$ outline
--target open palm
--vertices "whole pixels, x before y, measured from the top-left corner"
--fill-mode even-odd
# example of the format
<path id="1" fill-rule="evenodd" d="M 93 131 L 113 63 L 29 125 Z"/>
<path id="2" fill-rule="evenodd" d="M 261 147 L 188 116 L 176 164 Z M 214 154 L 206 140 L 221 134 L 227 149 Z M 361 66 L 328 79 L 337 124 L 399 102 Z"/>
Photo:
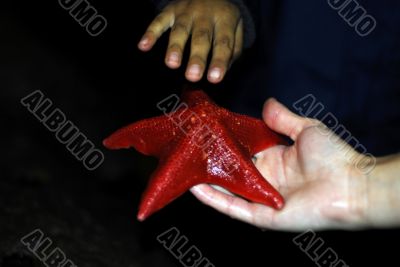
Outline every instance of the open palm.
<path id="1" fill-rule="evenodd" d="M 274 99 L 269 99 L 264 106 L 263 116 L 267 125 L 272 129 L 291 138 L 295 143 L 290 146 L 276 146 L 261 152 L 256 155 L 255 165 L 264 177 L 282 194 L 286 202 L 282 210 L 275 210 L 269 207 L 255 203 L 251 203 L 239 197 L 224 193 L 207 184 L 199 185 L 191 189 L 192 193 L 202 202 L 232 217 L 249 223 L 259 227 L 280 230 L 299 231 L 311 228 L 315 229 L 338 228 L 349 229 L 362 226 L 366 204 L 366 176 L 354 166 L 352 159 L 362 156 L 328 130 L 318 121 L 301 117 L 293 113 Z"/>

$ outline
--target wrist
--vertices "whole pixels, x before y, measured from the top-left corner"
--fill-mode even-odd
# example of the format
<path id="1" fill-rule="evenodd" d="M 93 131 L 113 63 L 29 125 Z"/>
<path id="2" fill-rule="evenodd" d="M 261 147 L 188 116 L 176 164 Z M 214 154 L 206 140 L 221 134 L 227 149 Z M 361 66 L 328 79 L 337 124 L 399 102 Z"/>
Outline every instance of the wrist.
<path id="1" fill-rule="evenodd" d="M 368 196 L 369 180 L 368 174 L 355 163 L 354 162 L 348 166 L 348 173 L 347 181 L 348 179 L 347 190 L 347 205 L 346 220 L 350 229 L 357 229 L 367 227 L 370 225 L 368 212 L 369 208 L 369 200 Z M 367 159 L 363 154 L 355 153 L 352 157 L 353 159 L 357 159 L 357 162 L 365 161 Z"/>
<path id="2" fill-rule="evenodd" d="M 368 175 L 367 173 L 367 195 L 368 203 L 366 213 L 366 218 L 372 227 L 390 227 L 400 224 L 400 180 L 398 176 L 399 156 L 390 156 L 378 159 L 376 165 Z"/>

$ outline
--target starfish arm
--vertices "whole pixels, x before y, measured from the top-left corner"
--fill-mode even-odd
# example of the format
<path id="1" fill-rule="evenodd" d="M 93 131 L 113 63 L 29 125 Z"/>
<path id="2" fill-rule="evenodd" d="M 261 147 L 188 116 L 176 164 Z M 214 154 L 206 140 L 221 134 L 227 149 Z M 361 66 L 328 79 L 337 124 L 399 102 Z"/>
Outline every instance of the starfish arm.
<path id="1" fill-rule="evenodd" d="M 142 120 L 131 124 L 116 131 L 103 141 L 104 146 L 110 149 L 133 148 L 146 155 L 159 156 L 164 152 L 170 142 L 174 138 L 174 134 L 178 134 L 179 132 L 178 128 L 168 116 L 161 116 L 153 118 Z"/>
<path id="2" fill-rule="evenodd" d="M 218 127 L 219 129 L 214 128 L 215 132 L 220 136 L 224 136 L 224 138 L 217 138 L 207 151 L 208 155 L 207 167 L 209 176 L 208 183 L 220 186 L 248 200 L 266 205 L 279 209 L 283 208 L 284 202 L 283 198 L 279 193 L 260 173 L 251 161 L 251 157 L 247 155 L 247 152 L 238 147 L 232 136 L 230 136 L 228 130 Z"/>
<path id="3" fill-rule="evenodd" d="M 224 181 L 217 185 L 221 186 L 230 192 L 240 196 L 245 199 L 249 200 L 253 202 L 263 204 L 272 207 L 276 209 L 281 209 L 284 204 L 284 199 L 280 194 L 259 172 L 253 164 L 251 160 L 247 160 L 240 163 L 247 165 L 244 169 L 239 169 L 232 173 L 232 179 L 237 181 L 239 184 L 231 183 Z"/>
<path id="4" fill-rule="evenodd" d="M 214 105 L 214 103 L 208 96 L 204 91 L 198 90 L 184 90 L 182 96 L 182 102 L 185 103 L 190 107 L 203 104 L 210 104 Z"/>
<path id="5" fill-rule="evenodd" d="M 205 170 L 205 159 L 200 148 L 193 144 L 190 136 L 186 136 L 175 146 L 174 150 L 169 152 L 168 159 L 161 158 L 158 166 L 152 175 L 152 176 L 142 197 L 137 218 L 142 221 L 155 212 L 161 209 L 183 194 L 195 185 L 205 182 L 207 176 Z"/>
<path id="6" fill-rule="evenodd" d="M 246 151 L 248 155 L 252 156 L 272 146 L 279 144 L 286 144 L 286 142 L 276 133 L 269 129 L 267 125 L 261 120 L 247 116 L 235 113 L 230 112 L 226 112 L 226 114 L 223 121 L 226 125 L 231 131 L 234 137 L 238 142 Z"/>

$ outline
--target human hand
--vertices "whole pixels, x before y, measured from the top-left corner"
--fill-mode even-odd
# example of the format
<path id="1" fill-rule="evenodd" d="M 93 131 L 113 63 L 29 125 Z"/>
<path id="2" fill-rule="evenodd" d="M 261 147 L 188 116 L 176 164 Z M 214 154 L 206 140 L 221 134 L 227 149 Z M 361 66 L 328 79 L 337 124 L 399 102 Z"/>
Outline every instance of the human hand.
<path id="1" fill-rule="evenodd" d="M 367 176 L 352 163 L 351 159 L 362 156 L 339 138 L 331 138 L 335 136 L 319 121 L 301 117 L 293 113 L 274 99 L 270 99 L 264 104 L 263 117 L 265 122 L 272 129 L 291 138 L 295 143 L 291 146 L 278 146 L 272 147 L 257 154 L 255 165 L 264 177 L 282 194 L 286 202 L 282 210 L 276 210 L 260 204 L 248 202 L 241 198 L 226 194 L 206 184 L 193 187 L 191 191 L 200 201 L 232 217 L 262 228 L 291 231 L 299 231 L 311 228 L 316 229 L 338 228 L 345 229 L 351 229 L 363 227 L 367 222 L 366 218 L 367 202 Z"/>
<path id="2" fill-rule="evenodd" d="M 208 70 L 208 80 L 213 83 L 218 83 L 223 79 L 231 63 L 241 54 L 243 43 L 243 22 L 240 15 L 240 12 L 236 5 L 226 0 L 178 0 L 170 3 L 153 21 L 147 29 L 138 46 L 141 51 L 150 51 L 154 45 L 162 34 L 171 27 L 168 47 L 165 59 L 166 65 L 173 69 L 181 67 L 183 53 L 187 40 L 191 34 L 191 44 L 190 57 L 185 76 L 189 81 L 196 82 L 201 79 L 206 68 L 208 55 L 212 47 L 212 58 Z"/>

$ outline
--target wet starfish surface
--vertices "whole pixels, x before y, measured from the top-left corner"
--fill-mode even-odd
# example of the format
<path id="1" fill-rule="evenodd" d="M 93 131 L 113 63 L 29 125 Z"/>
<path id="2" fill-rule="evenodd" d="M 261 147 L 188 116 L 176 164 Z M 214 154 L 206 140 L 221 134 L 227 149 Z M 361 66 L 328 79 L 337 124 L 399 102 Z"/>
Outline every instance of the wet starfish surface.
<path id="1" fill-rule="evenodd" d="M 181 102 L 177 95 L 172 95 L 159 103 L 158 106 L 166 115 L 135 122 L 115 132 L 103 142 L 106 147 L 110 149 L 128 148 L 132 147 L 143 154 L 157 157 L 159 161 L 158 167 L 154 172 L 142 197 L 137 218 L 142 221 L 155 212 L 161 209 L 195 185 L 204 183 L 217 185 L 248 200 L 270 206 L 277 209 L 282 209 L 284 202 L 282 196 L 270 185 L 253 164 L 252 159 L 253 155 L 272 146 L 285 143 L 278 135 L 269 129 L 263 121 L 250 117 L 231 112 L 218 106 L 201 90 L 185 90 Z"/>

